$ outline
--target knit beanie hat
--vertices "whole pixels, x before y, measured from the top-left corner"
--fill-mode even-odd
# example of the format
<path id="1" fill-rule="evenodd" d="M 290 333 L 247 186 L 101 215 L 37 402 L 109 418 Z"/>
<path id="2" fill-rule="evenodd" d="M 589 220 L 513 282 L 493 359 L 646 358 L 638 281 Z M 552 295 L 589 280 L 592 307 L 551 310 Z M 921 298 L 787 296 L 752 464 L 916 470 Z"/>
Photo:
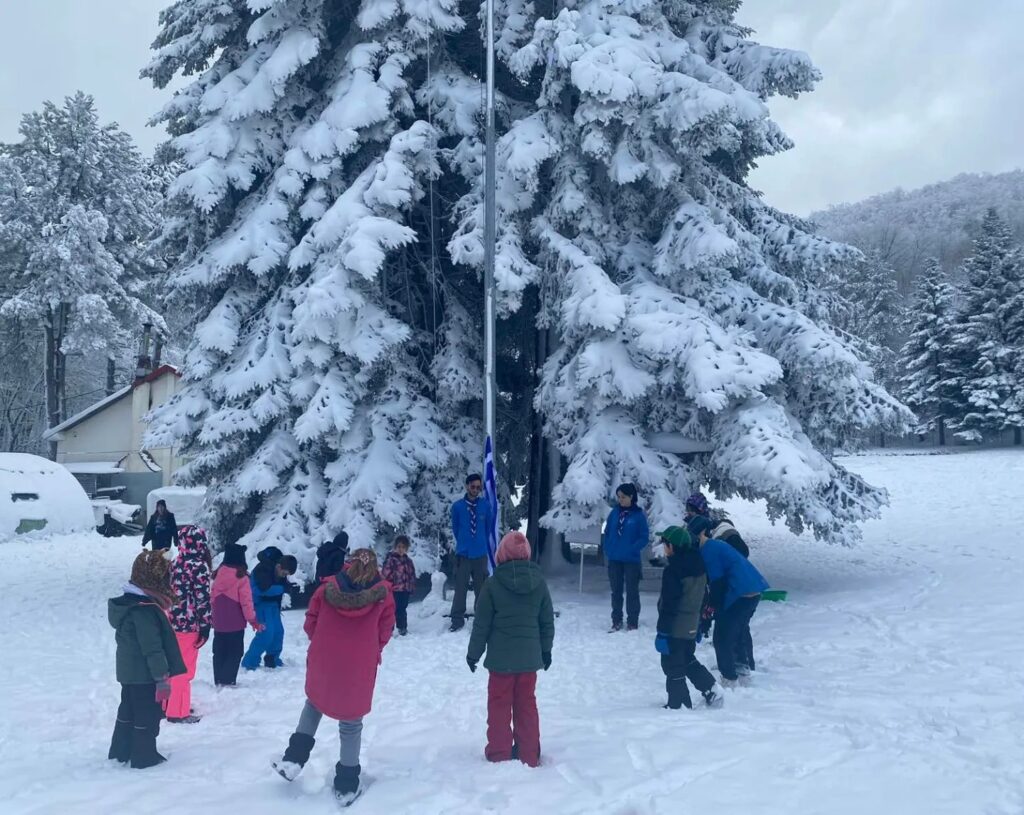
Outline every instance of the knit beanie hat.
<path id="1" fill-rule="evenodd" d="M 670 526 L 657 535 L 668 544 L 672 546 L 674 551 L 681 551 L 690 548 L 693 542 L 689 532 L 684 528 L 677 526 Z"/>
<path id="2" fill-rule="evenodd" d="M 513 531 L 508 533 L 502 538 L 497 550 L 496 558 L 498 565 L 513 560 L 530 560 L 532 553 L 531 547 L 528 540 L 524 534 L 518 531 Z"/>
<path id="3" fill-rule="evenodd" d="M 685 505 L 686 509 L 694 512 L 699 515 L 707 515 L 709 511 L 709 506 L 706 497 L 699 491 L 690 495 L 687 499 Z"/>
<path id="4" fill-rule="evenodd" d="M 714 524 L 708 516 L 700 515 L 696 515 L 687 522 L 687 526 L 690 536 L 694 541 L 699 542 L 701 533 L 704 532 L 710 536 Z"/>
<path id="5" fill-rule="evenodd" d="M 165 609 L 175 604 L 176 600 L 171 585 L 171 562 L 162 550 L 153 551 L 149 550 L 140 553 L 133 563 L 131 574 L 131 584 L 144 591 Z"/>
<path id="6" fill-rule="evenodd" d="M 246 555 L 246 546 L 237 544 L 227 544 L 224 549 L 224 557 L 222 563 L 223 566 L 228 566 L 238 568 L 247 568 Z"/>
<path id="7" fill-rule="evenodd" d="M 631 499 L 631 506 L 635 507 L 637 504 L 637 498 L 638 494 L 636 486 L 631 482 L 626 482 L 618 486 L 615 493 L 622 493 Z"/>
<path id="8" fill-rule="evenodd" d="M 348 533 L 344 531 L 339 531 L 334 537 L 332 541 L 335 547 L 343 550 L 347 550 L 349 543 L 349 538 Z"/>

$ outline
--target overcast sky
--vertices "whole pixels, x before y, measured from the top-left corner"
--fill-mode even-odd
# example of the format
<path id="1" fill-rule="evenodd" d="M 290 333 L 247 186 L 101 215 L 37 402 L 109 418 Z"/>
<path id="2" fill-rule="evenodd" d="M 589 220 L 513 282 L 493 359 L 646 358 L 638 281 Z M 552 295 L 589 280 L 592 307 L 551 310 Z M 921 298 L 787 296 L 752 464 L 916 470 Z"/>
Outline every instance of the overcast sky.
<path id="1" fill-rule="evenodd" d="M 1002 171 L 1024 166 L 1024 59 L 1018 58 L 1016 41 L 1024 27 L 1024 0 L 746 0 L 738 20 L 756 29 L 758 42 L 806 50 L 825 75 L 817 91 L 798 100 L 773 99 L 772 113 L 797 144 L 790 153 L 766 160 L 751 180 L 778 207 L 801 214 L 834 203 L 855 200 L 899 186 L 913 188 L 966 171 Z M 19 115 L 80 88 L 96 96 L 102 120 L 117 120 L 149 152 L 161 135 L 144 124 L 167 96 L 137 77 L 157 28 L 157 13 L 170 0 L 0 0 L 0 141 L 16 140 Z"/>

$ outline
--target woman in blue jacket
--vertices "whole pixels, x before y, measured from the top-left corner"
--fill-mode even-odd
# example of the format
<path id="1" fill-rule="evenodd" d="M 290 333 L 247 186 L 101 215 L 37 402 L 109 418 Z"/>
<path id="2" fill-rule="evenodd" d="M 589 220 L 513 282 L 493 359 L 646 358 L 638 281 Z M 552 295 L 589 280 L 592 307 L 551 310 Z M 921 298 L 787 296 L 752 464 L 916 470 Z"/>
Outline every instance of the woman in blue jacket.
<path id="1" fill-rule="evenodd" d="M 604 529 L 602 542 L 604 554 L 607 563 L 612 599 L 612 631 L 620 631 L 623 625 L 623 590 L 626 596 L 626 630 L 637 630 L 640 611 L 639 585 L 641 574 L 641 554 L 649 541 L 649 529 L 645 512 L 637 505 L 637 489 L 633 483 L 623 483 L 616 490 L 617 506 L 611 510 Z"/>

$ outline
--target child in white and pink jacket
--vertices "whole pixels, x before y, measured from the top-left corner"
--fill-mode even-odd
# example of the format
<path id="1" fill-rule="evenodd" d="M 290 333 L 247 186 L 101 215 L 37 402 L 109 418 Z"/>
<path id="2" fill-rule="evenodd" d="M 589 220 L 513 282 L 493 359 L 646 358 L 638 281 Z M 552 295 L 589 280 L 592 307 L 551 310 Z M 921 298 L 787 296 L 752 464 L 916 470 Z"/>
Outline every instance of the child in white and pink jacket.
<path id="1" fill-rule="evenodd" d="M 244 635 L 247 622 L 256 632 L 264 628 L 257 620 L 254 608 L 245 554 L 246 547 L 238 544 L 228 544 L 225 548 L 223 561 L 215 573 L 211 594 L 213 641 L 212 649 L 215 685 L 220 686 L 234 686 L 244 651 Z"/>

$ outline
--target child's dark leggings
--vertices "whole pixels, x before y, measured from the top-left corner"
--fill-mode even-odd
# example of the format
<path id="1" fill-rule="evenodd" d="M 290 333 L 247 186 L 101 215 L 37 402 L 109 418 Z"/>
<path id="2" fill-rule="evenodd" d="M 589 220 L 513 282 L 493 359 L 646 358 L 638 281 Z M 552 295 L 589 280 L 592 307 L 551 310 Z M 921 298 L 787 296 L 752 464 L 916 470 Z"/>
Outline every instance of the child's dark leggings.
<path id="1" fill-rule="evenodd" d="M 244 637 L 245 633 L 244 629 L 236 632 L 214 631 L 212 648 L 215 685 L 219 686 L 226 685 L 235 685 L 240 664 L 244 650 Z"/>
<path id="2" fill-rule="evenodd" d="M 407 609 L 411 592 L 406 592 L 394 591 L 393 596 L 395 601 L 396 611 L 396 627 L 401 630 L 407 629 Z"/>

